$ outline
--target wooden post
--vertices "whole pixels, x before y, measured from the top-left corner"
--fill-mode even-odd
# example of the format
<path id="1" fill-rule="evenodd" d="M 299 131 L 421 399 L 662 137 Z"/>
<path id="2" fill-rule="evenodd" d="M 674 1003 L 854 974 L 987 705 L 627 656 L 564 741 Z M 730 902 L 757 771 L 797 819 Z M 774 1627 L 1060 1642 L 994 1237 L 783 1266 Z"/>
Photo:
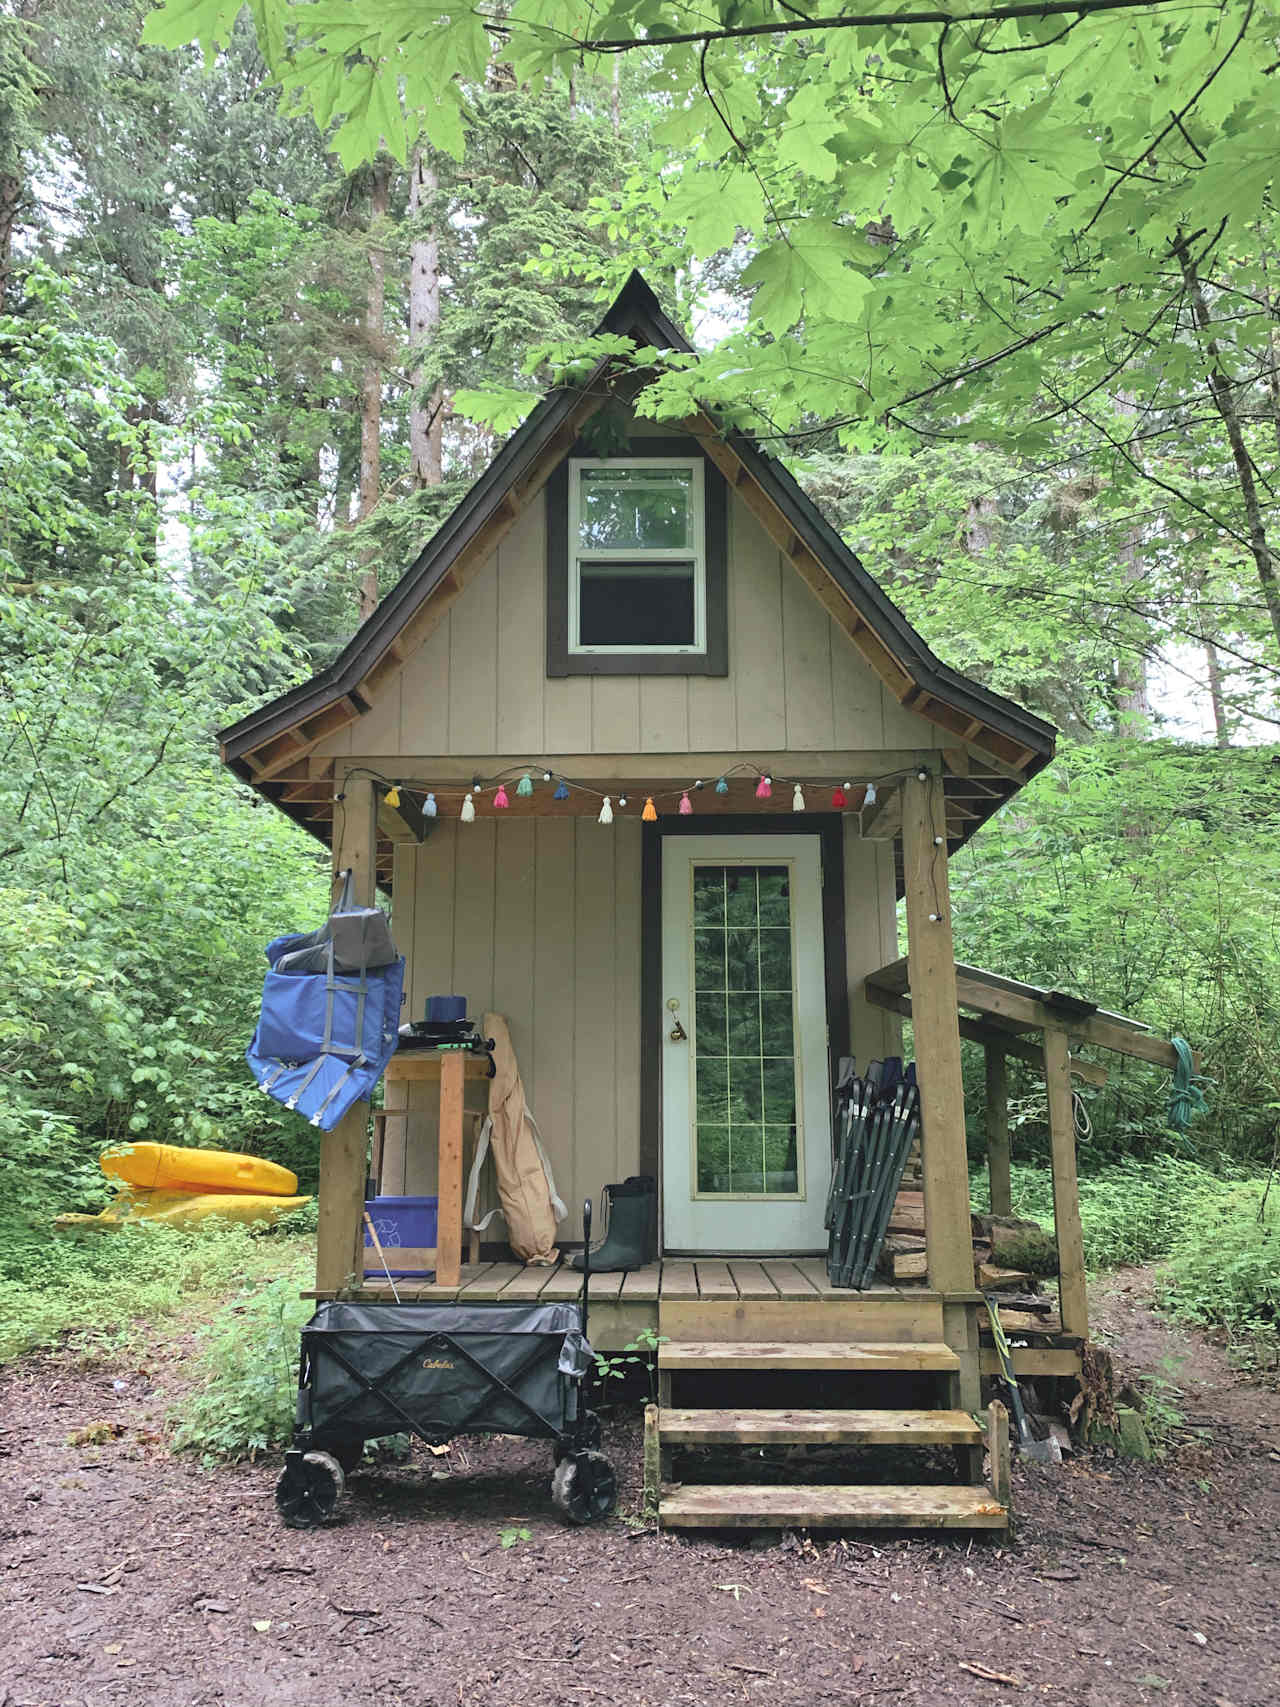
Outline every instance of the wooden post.
<path id="1" fill-rule="evenodd" d="M 1060 1315 L 1064 1332 L 1088 1338 L 1088 1316 L 1084 1252 L 1077 1176 L 1073 1101 L 1067 1032 L 1055 1027 L 1046 1027 L 1044 1034 L 1045 1071 L 1048 1100 L 1056 1238 L 1059 1266 Z"/>
<path id="2" fill-rule="evenodd" d="M 1008 1507 L 1011 1503 L 1011 1456 L 1008 1412 L 1002 1403 L 997 1400 L 991 1402 L 987 1409 L 987 1448 L 990 1464 L 991 1487 L 996 1500 Z"/>
<path id="3" fill-rule="evenodd" d="M 643 1508 L 646 1519 L 656 1520 L 659 1512 L 662 1480 L 660 1442 L 660 1417 L 658 1405 L 651 1403 L 645 1406 L 644 1421 L 643 1463 L 644 1487 Z"/>
<path id="4" fill-rule="evenodd" d="M 368 1104 L 358 1101 L 330 1132 L 322 1133 L 319 1168 L 316 1291 L 338 1291 L 354 1276 L 357 1286 L 364 1282 L 363 1222 L 369 1113 Z M 334 873 L 349 867 L 354 873 L 354 901 L 372 906 L 376 889 L 374 795 L 370 779 L 349 777 L 340 785 L 345 798 L 335 810 Z"/>
<path id="5" fill-rule="evenodd" d="M 913 1028 L 922 1110 L 922 1140 L 928 1283 L 941 1292 L 973 1292 L 974 1278 L 955 961 L 950 906 L 943 785 L 938 773 L 911 774 L 903 784 L 903 848 Z"/>
<path id="6" fill-rule="evenodd" d="M 991 1213 L 1005 1217 L 1012 1215 L 1011 1180 L 1011 1159 L 1008 1108 L 1008 1066 L 1005 1051 L 989 1044 L 984 1046 L 985 1064 L 985 1107 Z"/>
<path id="7" fill-rule="evenodd" d="M 438 1210 L 436 1284 L 455 1288 L 460 1282 L 463 1199 L 463 1119 L 465 1056 L 460 1050 L 448 1051 L 441 1057 L 438 1147 Z"/>

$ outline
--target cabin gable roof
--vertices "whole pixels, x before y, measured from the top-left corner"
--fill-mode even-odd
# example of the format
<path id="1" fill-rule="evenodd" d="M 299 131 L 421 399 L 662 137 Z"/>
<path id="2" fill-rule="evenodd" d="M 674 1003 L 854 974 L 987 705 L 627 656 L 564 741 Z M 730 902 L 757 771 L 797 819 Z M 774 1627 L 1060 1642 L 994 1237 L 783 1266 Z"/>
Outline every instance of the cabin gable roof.
<path id="1" fill-rule="evenodd" d="M 384 686 L 428 636 L 458 593 L 575 444 L 586 420 L 613 395 L 613 361 L 603 360 L 581 385 L 558 387 L 540 401 L 420 552 L 405 574 L 327 667 L 219 734 L 224 762 L 288 812 L 290 805 L 271 785 L 334 733 L 366 714 Z M 901 705 L 984 757 L 1005 781 L 1001 799 L 1045 765 L 1054 754 L 1053 726 L 944 664 L 933 653 L 785 468 L 744 434 L 721 431 L 707 415 L 683 424 L 776 543 L 782 553 Z M 633 272 L 598 329 L 628 336 L 638 345 L 687 351 L 693 347 L 667 316 L 639 273 Z M 304 814 L 294 812 L 310 829 L 320 828 Z"/>

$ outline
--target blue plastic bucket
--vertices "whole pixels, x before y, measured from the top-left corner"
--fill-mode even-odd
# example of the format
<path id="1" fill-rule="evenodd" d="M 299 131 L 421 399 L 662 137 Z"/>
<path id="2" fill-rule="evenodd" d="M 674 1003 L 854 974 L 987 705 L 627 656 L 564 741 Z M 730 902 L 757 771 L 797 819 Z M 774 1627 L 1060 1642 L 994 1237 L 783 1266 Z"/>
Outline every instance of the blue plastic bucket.
<path id="1" fill-rule="evenodd" d="M 391 1275 L 395 1278 L 422 1278 L 435 1271 L 438 1221 L 438 1196 L 380 1196 L 366 1201 L 365 1207 L 376 1230 Z M 374 1278 L 385 1273 L 367 1227 L 364 1235 L 366 1276 Z"/>

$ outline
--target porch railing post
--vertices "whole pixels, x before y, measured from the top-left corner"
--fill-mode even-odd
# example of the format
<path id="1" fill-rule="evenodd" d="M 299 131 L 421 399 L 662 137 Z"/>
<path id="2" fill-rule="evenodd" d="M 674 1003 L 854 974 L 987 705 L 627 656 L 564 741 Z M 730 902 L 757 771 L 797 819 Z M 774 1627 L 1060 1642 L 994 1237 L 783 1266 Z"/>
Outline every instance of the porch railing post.
<path id="1" fill-rule="evenodd" d="M 368 1103 L 358 1102 L 331 1130 L 322 1134 L 319 1167 L 316 1290 L 338 1291 L 353 1274 L 358 1285 L 363 1279 L 363 1217 L 369 1117 Z M 336 808 L 334 843 L 334 873 L 350 868 L 353 873 L 354 900 L 361 905 L 373 905 L 376 887 L 376 837 L 373 787 L 369 778 L 348 778 L 338 786 L 344 798 Z"/>
<path id="2" fill-rule="evenodd" d="M 984 1047 L 985 1063 L 985 1110 L 991 1213 L 1001 1216 L 1012 1216 L 1011 1159 L 1008 1102 L 1008 1059 L 1003 1049 L 987 1043 Z"/>
<path id="3" fill-rule="evenodd" d="M 908 777 L 903 784 L 903 840 L 909 971 L 915 1051 L 922 1107 L 922 1144 L 928 1281 L 937 1292 L 973 1292 L 974 1276 L 956 976 L 948 876 L 945 811 L 942 777 L 928 769 Z"/>
<path id="4" fill-rule="evenodd" d="M 1068 1033 L 1056 1027 L 1044 1028 L 1045 1071 L 1048 1102 L 1056 1238 L 1059 1268 L 1060 1316 L 1064 1332 L 1088 1338 L 1088 1315 L 1084 1251 L 1079 1197 Z"/>

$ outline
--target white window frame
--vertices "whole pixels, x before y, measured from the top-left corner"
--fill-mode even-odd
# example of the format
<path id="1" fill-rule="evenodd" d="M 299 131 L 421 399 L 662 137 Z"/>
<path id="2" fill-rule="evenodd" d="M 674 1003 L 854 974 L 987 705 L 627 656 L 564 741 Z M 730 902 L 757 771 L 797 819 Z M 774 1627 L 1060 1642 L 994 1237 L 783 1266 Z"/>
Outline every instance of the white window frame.
<path id="1" fill-rule="evenodd" d="M 706 654 L 706 584 L 707 572 L 704 464 L 701 457 L 570 458 L 568 469 L 568 653 L 578 655 L 697 656 Z M 694 561 L 694 644 L 683 645 L 586 645 L 580 641 L 580 570 L 583 562 L 622 560 L 639 563 L 681 562 Z M 579 545 L 581 521 L 581 472 L 590 469 L 621 470 L 634 468 L 673 469 L 690 472 L 691 538 L 687 549 L 583 550 Z"/>

